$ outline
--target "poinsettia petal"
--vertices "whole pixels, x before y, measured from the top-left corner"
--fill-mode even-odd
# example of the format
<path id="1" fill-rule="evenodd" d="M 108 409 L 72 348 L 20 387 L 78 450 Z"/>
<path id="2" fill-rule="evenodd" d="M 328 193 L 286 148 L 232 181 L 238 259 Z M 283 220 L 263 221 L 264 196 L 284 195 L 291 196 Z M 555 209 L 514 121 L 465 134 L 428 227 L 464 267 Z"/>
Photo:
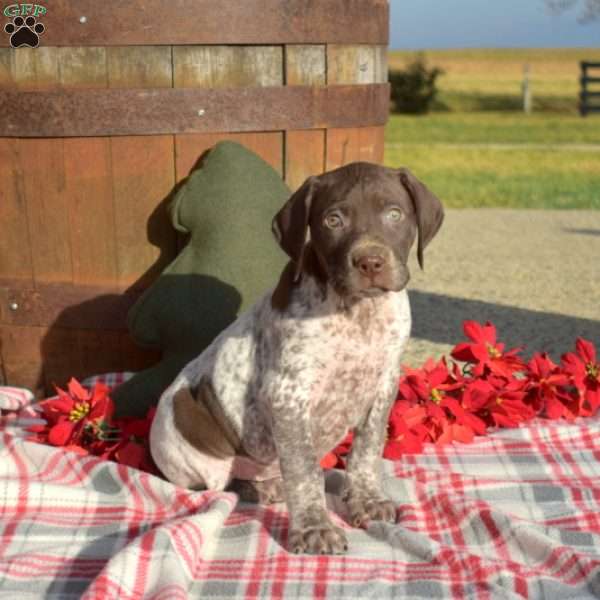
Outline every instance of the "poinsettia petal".
<path id="1" fill-rule="evenodd" d="M 465 335 L 474 342 L 479 343 L 486 341 L 484 333 L 484 329 L 481 324 L 475 321 L 471 320 L 465 320 L 463 323 L 463 330 Z"/>
<path id="2" fill-rule="evenodd" d="M 519 420 L 514 418 L 512 415 L 507 415 L 501 412 L 496 411 L 491 414 L 496 425 L 500 427 L 504 427 L 508 428 L 517 427 L 519 424 Z"/>
<path id="3" fill-rule="evenodd" d="M 137 468 L 139 468 L 145 458 L 146 450 L 143 446 L 134 442 L 128 442 L 114 453 L 118 463 Z"/>
<path id="4" fill-rule="evenodd" d="M 474 358 L 473 354 L 471 350 L 471 344 L 463 342 L 455 345 L 450 354 L 455 359 L 462 362 L 473 362 Z"/>
<path id="5" fill-rule="evenodd" d="M 496 359 L 493 359 L 487 362 L 487 364 L 491 372 L 498 376 L 503 377 L 509 379 L 513 377 L 516 370 L 520 370 L 520 366 L 518 363 L 514 365 L 513 361 L 507 361 L 504 357 Z"/>
<path id="6" fill-rule="evenodd" d="M 483 394 L 476 389 L 474 389 L 472 384 L 467 385 L 462 395 L 461 402 L 465 409 L 469 411 L 476 411 L 483 407 L 487 402 L 489 394 Z"/>
<path id="7" fill-rule="evenodd" d="M 590 341 L 583 339 L 585 338 L 578 337 L 576 341 L 576 348 L 577 352 L 581 357 L 585 363 L 589 363 L 596 364 L 596 350 L 594 345 Z"/>
<path id="8" fill-rule="evenodd" d="M 103 396 L 94 404 L 93 404 L 87 418 L 90 420 L 98 420 L 100 419 L 110 423 L 114 410 L 114 405 L 112 399 L 108 396 Z"/>
<path id="9" fill-rule="evenodd" d="M 383 455 L 385 459 L 392 460 L 396 460 L 400 458 L 404 454 L 403 450 L 403 446 L 396 440 L 389 440 L 384 447 Z"/>
<path id="10" fill-rule="evenodd" d="M 477 357 L 473 364 L 473 367 L 471 372 L 474 377 L 482 378 L 490 371 L 486 368 L 487 362 L 481 362 Z"/>
<path id="11" fill-rule="evenodd" d="M 43 407 L 48 409 L 48 411 L 56 411 L 67 414 L 73 409 L 75 403 L 73 399 L 67 394 L 63 391 L 59 389 L 59 393 L 58 397 L 44 401 L 43 403 Z"/>
<path id="12" fill-rule="evenodd" d="M 462 425 L 458 423 L 454 423 L 451 427 L 452 431 L 452 435 L 453 439 L 462 443 L 469 443 L 473 442 L 474 434 L 473 430 L 466 426 Z"/>
<path id="13" fill-rule="evenodd" d="M 55 446 L 66 446 L 71 439 L 75 428 L 75 423 L 68 420 L 64 420 L 53 426 L 49 431 L 48 436 L 49 443 Z"/>
<path id="14" fill-rule="evenodd" d="M 340 454 L 341 455 L 349 454 L 348 453 L 351 447 L 353 436 L 351 431 L 346 436 L 332 451 L 339 459 Z"/>
<path id="15" fill-rule="evenodd" d="M 488 321 L 482 328 L 483 337 L 484 341 L 492 346 L 496 346 L 497 336 L 496 328 L 492 323 Z M 498 344 L 498 348 L 501 352 L 504 348 L 504 344 Z"/>
<path id="16" fill-rule="evenodd" d="M 448 367 L 442 359 L 429 375 L 429 382 L 431 387 L 437 387 L 447 381 L 449 377 Z"/>
<path id="17" fill-rule="evenodd" d="M 426 379 L 424 375 L 420 374 L 418 375 L 411 375 L 406 378 L 406 383 L 409 385 L 417 399 L 425 400 L 429 398 L 429 387 Z"/>
<path id="18" fill-rule="evenodd" d="M 94 404 L 98 402 L 103 401 L 109 394 L 110 389 L 107 385 L 100 382 L 97 382 L 91 392 L 91 403 Z"/>
<path id="19" fill-rule="evenodd" d="M 398 393 L 400 397 L 412 403 L 416 403 L 418 401 L 418 397 L 412 387 L 407 380 L 405 380 L 399 384 Z"/>
<path id="20" fill-rule="evenodd" d="M 408 429 L 407 425 L 402 416 L 396 413 L 393 417 L 389 419 L 388 424 L 388 433 L 390 437 L 395 438 L 404 434 Z"/>
<path id="21" fill-rule="evenodd" d="M 562 355 L 561 360 L 561 365 L 564 371 L 568 373 L 573 377 L 579 378 L 584 377 L 586 373 L 585 368 L 585 364 L 579 356 L 573 352 L 569 352 Z"/>
<path id="22" fill-rule="evenodd" d="M 484 421 L 476 415 L 468 413 L 465 413 L 461 420 L 463 424 L 469 427 L 472 431 L 478 435 L 486 435 L 487 427 Z"/>
<path id="23" fill-rule="evenodd" d="M 408 430 L 400 439 L 390 440 L 386 443 L 384 450 L 384 457 L 392 460 L 399 458 L 404 454 L 413 454 L 422 452 L 423 446 L 420 438 Z"/>
<path id="24" fill-rule="evenodd" d="M 411 428 L 416 425 L 422 422 L 426 418 L 427 412 L 423 406 L 419 405 L 416 405 L 409 408 L 403 413 L 402 417 L 408 428 Z"/>
<path id="25" fill-rule="evenodd" d="M 71 378 L 68 384 L 68 388 L 70 395 L 74 397 L 80 401 L 88 401 L 90 398 L 90 394 L 75 378 Z"/>
<path id="26" fill-rule="evenodd" d="M 559 372 L 552 374 L 547 377 L 547 384 L 555 386 L 564 386 L 569 384 L 569 377 L 565 374 Z"/>
<path id="27" fill-rule="evenodd" d="M 335 467 L 338 461 L 337 456 L 333 452 L 329 452 L 321 459 L 320 464 L 321 469 L 331 469 Z"/>
<path id="28" fill-rule="evenodd" d="M 485 346 L 477 344 L 478 345 L 473 345 L 471 351 L 476 360 L 482 362 L 486 363 L 490 359 L 488 348 Z"/>
<path id="29" fill-rule="evenodd" d="M 470 398 L 472 403 L 476 406 L 480 406 L 486 403 L 492 395 L 497 394 L 497 389 L 493 384 L 493 379 L 490 380 L 474 379 L 468 383 L 465 389 L 465 395 Z"/>
<path id="30" fill-rule="evenodd" d="M 441 421 L 445 420 L 446 416 L 444 410 L 438 405 L 432 401 L 428 401 L 425 407 L 430 417 L 437 421 Z"/>
<path id="31" fill-rule="evenodd" d="M 465 410 L 457 400 L 451 397 L 445 396 L 442 402 L 442 406 L 448 410 L 448 413 L 454 417 L 457 422 L 465 415 Z"/>
<path id="32" fill-rule="evenodd" d="M 546 352 L 542 352 L 541 355 L 544 364 L 546 368 L 548 373 L 549 373 L 557 369 L 558 367 Z"/>
<path id="33" fill-rule="evenodd" d="M 585 398 L 590 406 L 590 414 L 595 414 L 600 406 L 600 385 L 594 389 L 590 388 L 586 389 L 585 394 Z"/>
<path id="34" fill-rule="evenodd" d="M 446 423 L 443 427 L 440 434 L 435 441 L 436 445 L 442 445 L 450 443 L 453 441 L 452 429 L 450 424 Z"/>
<path id="35" fill-rule="evenodd" d="M 545 398 L 545 412 L 547 417 L 551 419 L 558 419 L 562 417 L 565 413 L 565 408 L 563 404 L 554 397 L 550 396 Z"/>

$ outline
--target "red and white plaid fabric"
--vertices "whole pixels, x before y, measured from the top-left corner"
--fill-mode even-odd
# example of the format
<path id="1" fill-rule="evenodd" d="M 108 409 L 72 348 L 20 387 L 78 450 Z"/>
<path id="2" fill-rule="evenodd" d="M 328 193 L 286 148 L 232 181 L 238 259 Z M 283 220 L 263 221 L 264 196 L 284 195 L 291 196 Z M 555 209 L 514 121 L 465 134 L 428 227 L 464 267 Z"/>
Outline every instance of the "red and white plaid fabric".
<path id="1" fill-rule="evenodd" d="M 350 548 L 345 556 L 296 556 L 285 551 L 289 518 L 283 505 L 264 507 L 238 503 L 234 493 L 195 492 L 178 488 L 156 477 L 126 467 L 26 441 L 9 429 L 0 433 L 0 596 L 5 598 L 166 599 L 191 598 L 513 598 L 565 599 L 600 597 L 600 418 L 573 423 L 536 421 L 523 428 L 501 431 L 468 445 L 428 447 L 424 454 L 385 463 L 385 485 L 399 509 L 396 525 L 374 524 L 366 530 L 349 529 L 338 515 L 333 518 L 347 530 Z M 329 490 L 337 490 L 343 475 L 333 470 L 327 474 Z M 336 494 L 329 494 L 332 510 L 343 510 Z"/>
<path id="2" fill-rule="evenodd" d="M 0 389 L 0 410 L 7 411 L 16 411 L 30 404 L 33 400 L 33 396 L 32 392 L 26 389 L 17 387 L 1 386 Z"/>

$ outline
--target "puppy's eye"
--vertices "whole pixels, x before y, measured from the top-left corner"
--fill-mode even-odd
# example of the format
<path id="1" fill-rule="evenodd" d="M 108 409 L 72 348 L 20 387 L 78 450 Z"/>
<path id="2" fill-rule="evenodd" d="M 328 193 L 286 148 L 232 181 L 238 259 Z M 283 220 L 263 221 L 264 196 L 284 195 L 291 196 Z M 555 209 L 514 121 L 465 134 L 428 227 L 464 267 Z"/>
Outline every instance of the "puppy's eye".
<path id="1" fill-rule="evenodd" d="M 331 229 L 335 229 L 339 228 L 343 226 L 343 222 L 340 216 L 336 214 L 330 214 L 325 217 L 324 222 L 325 226 Z"/>
<path id="2" fill-rule="evenodd" d="M 404 218 L 404 214 L 401 210 L 396 208 L 393 208 L 386 212 L 386 218 L 390 221 L 395 223 L 400 221 Z"/>

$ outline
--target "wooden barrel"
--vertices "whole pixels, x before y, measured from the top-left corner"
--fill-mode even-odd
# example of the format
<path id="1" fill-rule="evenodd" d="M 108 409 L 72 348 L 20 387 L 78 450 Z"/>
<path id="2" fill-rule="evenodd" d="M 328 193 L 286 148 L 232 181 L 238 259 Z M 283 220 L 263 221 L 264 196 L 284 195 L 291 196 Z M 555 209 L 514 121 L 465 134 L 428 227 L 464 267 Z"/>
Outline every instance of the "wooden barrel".
<path id="1" fill-rule="evenodd" d="M 43 395 L 69 378 L 116 370 L 139 370 L 156 360 L 156 354 L 137 348 L 126 331 L 125 313 L 137 296 L 174 257 L 181 245 L 164 209 L 171 190 L 190 172 L 200 155 L 222 138 L 236 140 L 260 154 L 295 188 L 308 176 L 356 160 L 383 161 L 383 130 L 388 114 L 389 90 L 387 82 L 388 4 L 385 0 L 138 0 L 107 2 L 92 0 L 59 0 L 49 3 L 8 5 L 4 11 L 0 47 L 0 383 L 26 386 Z M 3 23 L 33 14 L 44 27 L 37 48 L 12 48 Z"/>

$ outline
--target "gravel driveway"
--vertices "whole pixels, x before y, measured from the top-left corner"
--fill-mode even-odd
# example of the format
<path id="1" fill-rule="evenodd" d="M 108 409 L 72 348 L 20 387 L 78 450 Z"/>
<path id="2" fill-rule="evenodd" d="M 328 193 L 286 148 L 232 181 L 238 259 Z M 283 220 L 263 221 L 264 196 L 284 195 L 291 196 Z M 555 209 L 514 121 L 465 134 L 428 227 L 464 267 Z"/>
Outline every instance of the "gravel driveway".
<path id="1" fill-rule="evenodd" d="M 409 287 L 413 316 L 413 335 L 402 362 L 417 367 L 429 356 L 448 355 L 453 345 L 463 339 L 462 320 L 490 320 L 496 325 L 500 340 L 506 342 L 508 347 L 525 345 L 525 357 L 536 351 L 546 351 L 558 362 L 561 354 L 571 349 L 577 336 L 582 336 L 594 342 L 600 352 L 600 211 L 551 211 L 488 209 L 447 210 L 444 225 L 425 253 L 425 272 L 420 271 L 413 252 Z"/>

